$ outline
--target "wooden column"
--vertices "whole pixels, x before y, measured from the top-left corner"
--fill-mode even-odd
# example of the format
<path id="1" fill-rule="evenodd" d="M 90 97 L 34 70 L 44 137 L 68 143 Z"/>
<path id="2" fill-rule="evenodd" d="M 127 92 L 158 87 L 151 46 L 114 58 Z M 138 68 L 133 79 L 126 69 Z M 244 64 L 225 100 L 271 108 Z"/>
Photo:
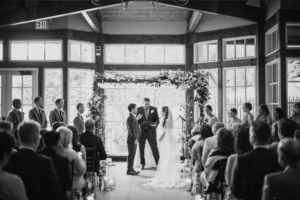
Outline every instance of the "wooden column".
<path id="1" fill-rule="evenodd" d="M 223 68 L 222 63 L 223 57 L 222 42 L 222 38 L 219 38 L 218 41 L 218 69 L 217 67 L 218 73 L 218 117 L 219 121 L 222 121 L 223 119 L 223 114 L 222 116 L 223 110 Z"/>
<path id="2" fill-rule="evenodd" d="M 286 52 L 286 31 L 284 13 L 281 9 L 279 12 L 279 20 L 278 24 L 279 36 L 280 58 L 280 95 L 280 101 L 281 107 L 287 114 L 288 109 L 287 100 L 287 71 Z"/>
<path id="3" fill-rule="evenodd" d="M 96 45 L 94 46 L 100 46 L 101 50 L 101 54 L 100 56 L 96 56 L 96 72 L 103 74 L 104 72 L 104 38 L 103 34 L 100 34 L 97 38 Z"/>
<path id="4" fill-rule="evenodd" d="M 257 24 L 257 40 L 256 44 L 257 48 L 257 68 L 256 73 L 258 78 L 257 81 L 257 88 L 258 92 L 257 93 L 258 95 L 257 100 L 259 105 L 261 104 L 265 104 L 266 100 L 265 79 L 265 27 L 264 29 L 265 23 L 265 17 L 261 12 L 261 15 Z"/>

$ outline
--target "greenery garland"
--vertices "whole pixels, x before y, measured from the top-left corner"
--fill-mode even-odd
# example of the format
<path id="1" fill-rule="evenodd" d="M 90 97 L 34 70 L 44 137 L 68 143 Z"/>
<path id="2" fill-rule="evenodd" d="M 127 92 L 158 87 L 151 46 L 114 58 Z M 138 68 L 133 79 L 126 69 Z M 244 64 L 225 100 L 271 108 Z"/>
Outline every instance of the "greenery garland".
<path id="1" fill-rule="evenodd" d="M 116 73 L 114 72 L 109 72 L 105 74 L 96 73 L 94 77 L 93 90 L 93 94 L 88 104 L 89 110 L 89 116 L 96 121 L 97 132 L 103 135 L 105 127 L 104 118 L 104 105 L 106 97 L 104 93 L 104 89 L 100 85 L 106 83 L 121 84 L 125 84 L 132 83 L 137 84 L 141 83 L 152 86 L 157 87 L 164 85 L 173 85 L 177 88 L 181 87 L 187 89 L 191 89 L 196 91 L 196 95 L 194 100 L 198 105 L 200 109 L 200 117 L 202 121 L 204 117 L 203 107 L 209 99 L 208 80 L 209 73 L 198 70 L 194 71 L 162 71 L 159 75 L 151 76 L 144 75 L 140 76 Z"/>

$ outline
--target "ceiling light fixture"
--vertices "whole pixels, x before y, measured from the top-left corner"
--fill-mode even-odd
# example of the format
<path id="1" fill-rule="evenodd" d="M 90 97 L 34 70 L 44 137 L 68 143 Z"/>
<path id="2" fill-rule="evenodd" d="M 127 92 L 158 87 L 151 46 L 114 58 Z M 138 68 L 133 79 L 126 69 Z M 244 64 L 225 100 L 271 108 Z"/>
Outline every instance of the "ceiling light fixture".
<path id="1" fill-rule="evenodd" d="M 103 0 L 90 0 L 91 3 L 96 6 L 99 6 L 101 1 Z"/>

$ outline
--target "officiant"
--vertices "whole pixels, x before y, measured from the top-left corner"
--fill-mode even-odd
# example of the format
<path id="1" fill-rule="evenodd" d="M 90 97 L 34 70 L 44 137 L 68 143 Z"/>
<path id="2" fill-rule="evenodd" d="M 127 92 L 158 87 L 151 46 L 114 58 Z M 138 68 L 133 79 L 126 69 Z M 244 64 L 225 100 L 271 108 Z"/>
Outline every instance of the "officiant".
<path id="1" fill-rule="evenodd" d="M 152 151 L 156 164 L 158 164 L 159 158 L 159 153 L 157 144 L 156 133 L 156 129 L 159 123 L 159 118 L 158 114 L 157 109 L 156 107 L 150 106 L 150 99 L 148 98 L 144 98 L 144 106 L 138 108 L 138 112 L 137 115 L 141 115 L 142 116 L 140 120 L 137 121 L 140 125 L 141 130 L 141 134 L 139 139 L 140 159 L 142 167 L 143 170 L 145 166 L 145 155 L 144 153 L 146 140 L 148 140 L 148 142 Z"/>

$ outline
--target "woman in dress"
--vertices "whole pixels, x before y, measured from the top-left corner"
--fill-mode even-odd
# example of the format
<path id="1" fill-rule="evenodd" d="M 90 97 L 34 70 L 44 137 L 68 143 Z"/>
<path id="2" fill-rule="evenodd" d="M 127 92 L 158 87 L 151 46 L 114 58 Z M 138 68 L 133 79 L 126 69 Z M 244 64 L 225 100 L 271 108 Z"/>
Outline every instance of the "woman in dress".
<path id="1" fill-rule="evenodd" d="M 77 152 L 77 153 L 80 152 L 82 153 L 82 157 L 86 164 L 86 150 L 84 146 L 80 143 L 79 138 L 78 130 L 73 126 L 67 126 L 67 128 L 71 130 L 73 134 L 72 140 L 72 144 L 73 150 Z"/>
<path id="2" fill-rule="evenodd" d="M 241 122 L 242 126 L 246 128 L 249 128 L 252 124 L 254 120 L 253 114 L 251 112 L 252 108 L 252 104 L 248 102 L 246 103 L 244 103 L 243 108 L 242 107 L 244 113 L 245 113 L 243 120 Z"/>
<path id="3" fill-rule="evenodd" d="M 258 115 L 256 119 L 256 121 L 261 121 L 266 122 L 270 127 L 272 124 L 272 120 L 270 112 L 267 106 L 268 105 L 263 104 L 261 106 L 260 104 L 258 111 Z"/>
<path id="4" fill-rule="evenodd" d="M 229 116 L 228 127 L 229 130 L 233 130 L 234 125 L 238 123 L 241 123 L 241 121 L 237 116 L 238 112 L 237 114 L 237 109 L 235 108 L 231 108 L 229 112 Z"/>
<path id="5" fill-rule="evenodd" d="M 213 110 L 211 105 L 207 105 L 205 106 L 205 110 L 206 116 L 204 121 L 207 122 L 205 123 L 212 127 L 214 123 L 218 121 L 217 117 L 215 115 L 214 116 L 212 112 Z"/>
<path id="6" fill-rule="evenodd" d="M 158 127 L 158 138 L 160 158 L 155 176 L 148 180 L 150 181 L 144 185 L 147 186 L 167 188 L 177 188 L 184 187 L 184 183 L 181 177 L 181 166 L 180 159 L 179 142 L 178 144 L 179 137 L 174 133 L 173 128 L 173 121 L 172 114 L 168 107 L 164 106 L 162 109 L 162 118 Z"/>
<path id="7" fill-rule="evenodd" d="M 274 121 L 272 125 L 272 138 L 273 142 L 278 142 L 279 140 L 278 131 L 279 121 L 284 118 L 285 118 L 285 114 L 283 110 L 284 109 L 282 109 L 278 107 L 276 109 L 275 107 L 274 114 Z"/>

